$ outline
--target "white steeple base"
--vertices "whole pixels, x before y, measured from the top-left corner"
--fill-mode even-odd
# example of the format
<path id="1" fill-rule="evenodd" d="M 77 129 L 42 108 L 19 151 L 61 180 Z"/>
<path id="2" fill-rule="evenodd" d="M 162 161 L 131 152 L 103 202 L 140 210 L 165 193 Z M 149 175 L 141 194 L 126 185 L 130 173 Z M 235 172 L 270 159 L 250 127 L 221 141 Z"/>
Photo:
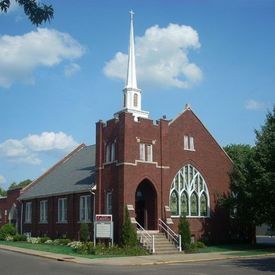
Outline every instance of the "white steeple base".
<path id="1" fill-rule="evenodd" d="M 130 113 L 134 116 L 134 120 L 137 121 L 138 121 L 138 118 L 144 118 L 148 119 L 149 117 L 149 112 L 145 111 L 132 109 L 126 108 L 114 114 L 114 117 L 118 117 L 120 113 L 124 112 L 128 112 Z"/>

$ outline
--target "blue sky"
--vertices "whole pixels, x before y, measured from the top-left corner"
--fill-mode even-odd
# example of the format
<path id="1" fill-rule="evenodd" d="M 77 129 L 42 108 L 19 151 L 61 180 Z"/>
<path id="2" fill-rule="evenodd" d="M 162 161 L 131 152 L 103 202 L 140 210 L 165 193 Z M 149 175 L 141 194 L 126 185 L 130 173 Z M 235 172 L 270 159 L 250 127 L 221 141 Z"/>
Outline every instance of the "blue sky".
<path id="1" fill-rule="evenodd" d="M 142 89 L 142 109 L 150 112 L 150 118 L 155 120 L 165 115 L 170 120 L 182 112 L 186 103 L 190 104 L 193 110 L 222 146 L 233 143 L 241 143 L 254 144 L 255 139 L 254 130 L 264 123 L 266 112 L 271 109 L 275 98 L 275 1 L 270 0 L 210 1 L 178 1 L 174 0 L 142 1 L 124 0 L 108 1 L 68 0 L 64 1 L 48 0 L 42 2 L 52 4 L 55 11 L 54 20 L 37 28 L 30 23 L 21 9 L 13 5 L 9 13 L 0 15 L 0 187 L 7 188 L 12 181 L 18 182 L 28 178 L 35 179 L 78 144 L 82 143 L 91 144 L 95 143 L 95 123 L 100 119 L 107 120 L 122 108 L 122 92 L 124 82 L 129 36 L 129 10 L 133 9 L 135 13 L 135 24 L 137 75 L 138 86 Z"/>

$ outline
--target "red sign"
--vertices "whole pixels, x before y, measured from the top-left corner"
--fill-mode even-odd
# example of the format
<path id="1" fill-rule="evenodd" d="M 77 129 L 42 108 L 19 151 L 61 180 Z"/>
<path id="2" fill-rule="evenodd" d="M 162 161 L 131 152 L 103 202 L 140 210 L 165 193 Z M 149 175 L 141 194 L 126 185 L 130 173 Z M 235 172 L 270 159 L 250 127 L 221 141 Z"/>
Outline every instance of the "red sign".
<path id="1" fill-rule="evenodd" d="M 99 222 L 112 222 L 112 215 L 109 215 L 103 214 L 101 215 L 96 215 L 96 221 Z"/>

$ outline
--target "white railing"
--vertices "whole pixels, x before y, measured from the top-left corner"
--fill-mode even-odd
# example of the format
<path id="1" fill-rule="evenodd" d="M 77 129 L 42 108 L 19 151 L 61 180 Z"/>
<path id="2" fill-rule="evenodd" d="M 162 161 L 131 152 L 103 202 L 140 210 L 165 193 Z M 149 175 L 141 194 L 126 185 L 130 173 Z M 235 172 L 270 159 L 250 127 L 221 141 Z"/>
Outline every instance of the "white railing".
<path id="1" fill-rule="evenodd" d="M 139 239 L 139 240 L 146 248 L 147 249 L 153 254 L 155 253 L 155 242 L 154 235 L 150 235 L 138 222 L 136 222 L 137 228 L 137 232 Z"/>
<path id="2" fill-rule="evenodd" d="M 182 251 L 181 244 L 181 235 L 177 234 L 165 223 L 160 219 L 159 220 L 158 225 L 160 233 L 162 231 L 167 234 L 166 235 L 169 241 L 171 240 L 172 241 L 176 244 L 177 247 L 180 252 Z"/>

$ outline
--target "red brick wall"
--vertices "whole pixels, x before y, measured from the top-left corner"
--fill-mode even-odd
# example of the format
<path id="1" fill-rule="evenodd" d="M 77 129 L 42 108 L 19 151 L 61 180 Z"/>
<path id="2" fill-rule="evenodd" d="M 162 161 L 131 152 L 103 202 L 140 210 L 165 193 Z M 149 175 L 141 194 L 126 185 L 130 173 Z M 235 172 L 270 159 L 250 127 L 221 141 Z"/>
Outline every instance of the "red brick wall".
<path id="1" fill-rule="evenodd" d="M 9 212 L 11 209 L 14 203 L 15 203 L 17 210 L 17 219 L 21 218 L 20 217 L 20 204 L 17 200 L 20 194 L 21 188 L 17 188 L 19 189 L 8 190 L 7 192 L 7 196 L 5 198 L 1 198 L 0 201 L 0 206 L 1 216 L 0 223 L 0 227 L 5 224 L 9 222 L 8 219 Z M 18 224 L 18 228 L 20 225 L 21 224 Z"/>
<path id="2" fill-rule="evenodd" d="M 81 193 L 77 194 L 70 194 L 66 195 L 49 197 L 38 199 L 28 200 L 32 202 L 32 223 L 25 223 L 23 216 L 23 233 L 30 232 L 32 236 L 47 236 L 51 238 L 58 238 L 65 237 L 71 239 L 79 240 L 79 231 L 80 227 L 79 216 L 79 201 L 80 196 L 85 195 L 90 195 L 90 193 Z M 67 198 L 67 209 L 68 213 L 67 219 L 67 223 L 58 223 L 58 198 Z M 48 222 L 44 224 L 40 222 L 40 200 L 48 200 Z M 93 212 L 93 196 L 91 196 L 91 215 Z M 90 225 L 90 232 L 92 232 L 92 222 Z M 24 200 L 24 208 L 26 202 L 29 202 Z"/>
<path id="3" fill-rule="evenodd" d="M 210 196 L 211 214 L 211 219 L 207 218 L 189 218 L 192 233 L 196 238 L 200 238 L 207 231 L 212 235 L 218 230 L 227 230 L 221 226 L 221 221 L 225 220 L 224 213 L 218 213 L 216 210 L 217 196 L 227 194 L 229 187 L 229 182 L 228 173 L 231 168 L 231 163 L 229 159 L 200 121 L 191 110 L 186 110 L 184 113 L 171 123 L 165 120 L 160 120 L 156 125 L 150 119 L 140 119 L 138 122 L 134 121 L 133 116 L 129 113 L 121 113 L 118 119 L 112 119 L 106 123 L 98 122 L 96 135 L 97 141 L 97 154 L 96 158 L 97 168 L 97 205 L 96 209 L 97 213 L 105 213 L 105 199 L 107 191 L 113 191 L 113 211 L 115 226 L 115 236 L 119 240 L 123 221 L 124 208 L 126 204 L 131 204 L 135 207 L 135 193 L 140 183 L 145 179 L 149 179 L 156 191 L 157 195 L 157 218 L 164 218 L 164 206 L 169 204 L 169 194 L 173 178 L 181 168 L 187 164 L 191 164 L 198 169 L 203 176 L 207 183 Z M 153 143 L 153 161 L 157 164 L 136 162 L 139 158 L 139 144 L 138 140 L 143 143 Z M 107 143 L 116 141 L 116 162 L 109 164 L 104 164 L 105 146 Z M 183 145 L 184 135 L 190 135 L 194 137 L 195 151 L 185 151 Z M 177 225 L 178 219 L 174 219 L 174 228 L 177 229 Z M 218 235 L 223 238 L 221 233 Z"/>

